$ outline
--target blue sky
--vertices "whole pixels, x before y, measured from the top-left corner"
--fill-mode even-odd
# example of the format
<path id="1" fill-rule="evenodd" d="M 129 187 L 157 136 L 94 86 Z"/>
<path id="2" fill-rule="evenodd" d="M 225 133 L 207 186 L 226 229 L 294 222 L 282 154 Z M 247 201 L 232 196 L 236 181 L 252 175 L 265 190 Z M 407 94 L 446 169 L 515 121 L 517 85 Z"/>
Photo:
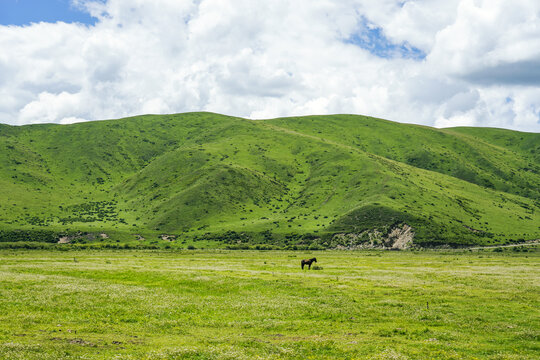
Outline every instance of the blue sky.
<path id="1" fill-rule="evenodd" d="M 71 0 L 0 0 L 0 25 L 13 25 L 22 26 L 40 22 L 48 22 L 53 23 L 59 21 L 70 23 L 76 22 L 90 25 L 94 25 L 97 19 L 92 17 L 87 13 L 77 7 L 72 5 Z M 384 35 L 380 27 L 368 27 L 364 18 L 359 32 L 345 41 L 354 44 L 363 48 L 369 51 L 376 56 L 384 58 L 401 57 L 422 60 L 426 55 L 420 50 L 411 46 L 407 43 L 395 44 L 389 41 Z"/>
<path id="2" fill-rule="evenodd" d="M 362 23 L 358 32 L 349 37 L 345 42 L 354 44 L 369 51 L 372 54 L 382 58 L 387 58 L 400 57 L 417 60 L 423 60 L 427 55 L 421 50 L 413 46 L 406 42 L 400 44 L 392 43 L 384 34 L 382 28 L 374 26 L 368 26 L 366 19 L 363 19 Z"/>
<path id="3" fill-rule="evenodd" d="M 0 25 L 13 25 L 22 26 L 40 22 L 48 22 L 53 23 L 59 21 L 70 23 L 80 23 L 90 25 L 94 25 L 97 19 L 90 16 L 88 13 L 73 5 L 71 0 L 0 0 Z M 358 33 L 351 36 L 346 42 L 354 44 L 369 51 L 376 56 L 383 58 L 401 57 L 419 60 L 425 58 L 425 54 L 420 50 L 411 46 L 407 43 L 397 44 L 393 43 L 385 37 L 380 27 L 368 27 L 366 19 L 361 19 L 363 20 Z"/>
<path id="4" fill-rule="evenodd" d="M 95 23 L 96 19 L 72 5 L 70 0 L 0 0 L 0 25 L 29 25 L 30 23 L 45 22 L 49 22 L 53 23 L 58 21 L 62 21 L 68 23 L 73 23 L 75 22 L 92 25 Z"/>

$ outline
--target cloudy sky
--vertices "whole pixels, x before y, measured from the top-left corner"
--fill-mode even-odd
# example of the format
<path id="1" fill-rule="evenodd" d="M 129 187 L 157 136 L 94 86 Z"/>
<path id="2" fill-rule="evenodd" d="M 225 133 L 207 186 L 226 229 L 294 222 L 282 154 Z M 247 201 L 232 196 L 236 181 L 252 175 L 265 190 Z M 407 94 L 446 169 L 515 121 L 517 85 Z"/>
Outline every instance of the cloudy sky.
<path id="1" fill-rule="evenodd" d="M 397 121 L 444 127 L 465 125 L 500 127 L 540 133 L 540 0 L 144 0 L 0 0 L 0 122 L 9 124 L 62 123 L 113 118 L 146 113 L 170 113 L 205 110 L 255 119 L 310 114 L 354 113 L 375 116 Z"/>

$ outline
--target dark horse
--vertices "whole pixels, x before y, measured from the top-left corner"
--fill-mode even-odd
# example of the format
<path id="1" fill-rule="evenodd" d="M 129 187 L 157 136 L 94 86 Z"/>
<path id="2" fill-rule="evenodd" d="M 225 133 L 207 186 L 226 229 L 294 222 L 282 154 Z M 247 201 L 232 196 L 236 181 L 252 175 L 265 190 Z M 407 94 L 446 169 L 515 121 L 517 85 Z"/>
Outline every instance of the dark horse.
<path id="1" fill-rule="evenodd" d="M 313 259 L 305 259 L 301 260 L 301 265 L 302 269 L 304 269 L 304 265 L 308 265 L 308 269 L 312 268 L 311 267 L 311 265 L 314 261 L 315 263 L 317 262 L 316 258 L 311 258 Z"/>

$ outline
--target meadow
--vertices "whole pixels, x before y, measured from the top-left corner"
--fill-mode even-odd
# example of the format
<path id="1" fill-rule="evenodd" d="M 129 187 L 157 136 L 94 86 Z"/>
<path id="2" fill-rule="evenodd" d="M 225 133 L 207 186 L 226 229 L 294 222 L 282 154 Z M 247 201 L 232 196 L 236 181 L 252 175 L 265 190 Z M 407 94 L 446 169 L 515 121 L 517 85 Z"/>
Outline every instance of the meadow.
<path id="1" fill-rule="evenodd" d="M 361 359 L 538 359 L 540 355 L 540 253 L 537 246 L 526 248 L 467 250 L 386 252 L 382 251 L 226 251 L 222 250 L 168 251 L 82 251 L 0 250 L 0 359 Z M 300 259 L 316 256 L 318 268 L 309 271 L 300 269 Z"/>

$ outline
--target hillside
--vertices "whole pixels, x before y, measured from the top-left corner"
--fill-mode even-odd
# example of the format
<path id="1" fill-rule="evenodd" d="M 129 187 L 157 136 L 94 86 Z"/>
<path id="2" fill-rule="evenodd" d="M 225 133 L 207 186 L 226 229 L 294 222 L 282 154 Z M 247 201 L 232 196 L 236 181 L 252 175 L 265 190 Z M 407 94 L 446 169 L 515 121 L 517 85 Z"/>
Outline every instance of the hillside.
<path id="1" fill-rule="evenodd" d="M 497 129 L 462 128 L 438 129 L 352 115 L 315 116 L 255 121 L 209 113 L 188 113 L 162 116 L 149 115 L 123 119 L 63 125 L 0 126 L 0 241 L 12 241 L 41 236 L 42 230 L 52 232 L 51 242 L 64 235 L 73 242 L 110 241 L 160 243 L 159 234 L 175 235 L 177 239 L 171 246 L 182 246 L 196 242 L 199 246 L 238 247 L 249 245 L 297 248 L 392 246 L 394 240 L 413 236 L 416 245 L 473 245 L 504 244 L 540 238 L 540 135 Z M 77 241 L 75 232 L 91 234 Z"/>

